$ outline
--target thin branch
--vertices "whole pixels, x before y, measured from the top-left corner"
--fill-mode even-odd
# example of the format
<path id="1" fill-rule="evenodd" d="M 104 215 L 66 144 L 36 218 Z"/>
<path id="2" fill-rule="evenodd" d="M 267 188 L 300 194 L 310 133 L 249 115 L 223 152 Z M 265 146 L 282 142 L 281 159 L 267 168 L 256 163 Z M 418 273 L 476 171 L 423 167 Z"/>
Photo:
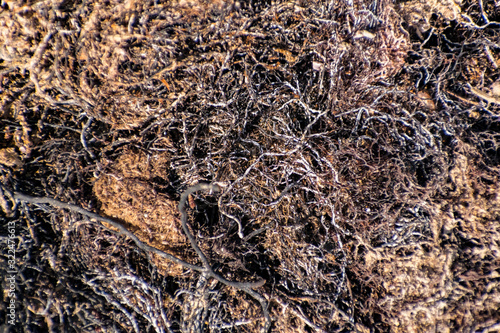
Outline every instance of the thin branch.
<path id="1" fill-rule="evenodd" d="M 217 192 L 221 192 L 221 188 L 215 184 L 199 183 L 199 184 L 192 186 L 182 193 L 178 208 L 181 213 L 181 220 L 183 229 L 189 240 L 192 246 L 200 258 L 206 270 L 207 276 L 211 277 L 228 286 L 230 286 L 245 292 L 255 299 L 260 303 L 264 313 L 265 321 L 263 332 L 267 332 L 269 329 L 271 324 L 271 320 L 267 309 L 268 305 L 264 297 L 251 289 L 263 286 L 266 281 L 262 279 L 256 282 L 234 282 L 226 279 L 215 272 L 213 270 L 204 254 L 199 247 L 189 229 L 187 223 L 186 203 L 189 195 L 195 192 L 203 190 L 212 193 Z"/>
<path id="2" fill-rule="evenodd" d="M 270 315 L 267 309 L 268 305 L 266 299 L 258 293 L 252 290 L 264 285 L 266 281 L 262 279 L 255 282 L 239 282 L 229 281 L 214 271 L 210 265 L 207 258 L 198 245 L 194 237 L 189 230 L 187 223 L 186 202 L 189 195 L 195 192 L 202 190 L 213 192 L 220 192 L 220 187 L 215 184 L 200 183 L 189 188 L 183 192 L 178 208 L 181 213 L 181 220 L 183 229 L 191 244 L 202 262 L 203 267 L 191 264 L 180 259 L 175 256 L 148 245 L 139 240 L 139 238 L 119 223 L 111 219 L 104 217 L 78 206 L 47 197 L 33 197 L 17 192 L 13 192 L 13 198 L 17 201 L 21 201 L 34 204 L 48 204 L 54 207 L 65 209 L 84 215 L 92 219 L 107 223 L 118 229 L 120 234 L 124 235 L 132 239 L 136 244 L 140 248 L 146 252 L 152 252 L 162 257 L 172 261 L 185 267 L 205 274 L 209 277 L 213 278 L 227 286 L 232 287 L 245 292 L 258 301 L 262 307 L 265 320 L 265 324 L 262 331 L 266 332 L 269 330 L 271 323 Z"/>
<path id="3" fill-rule="evenodd" d="M 196 271 L 203 272 L 206 270 L 199 266 L 191 264 L 180 259 L 175 256 L 143 243 L 136 235 L 129 231 L 119 223 L 111 219 L 96 214 L 78 206 L 60 201 L 52 198 L 44 197 L 33 197 L 15 191 L 13 196 L 16 201 L 22 201 L 34 204 L 48 204 L 54 207 L 65 209 L 78 213 L 99 221 L 107 223 L 118 229 L 120 234 L 124 235 L 132 239 L 138 247 L 147 252 L 152 252 L 164 258 L 172 261 L 185 267 Z"/>

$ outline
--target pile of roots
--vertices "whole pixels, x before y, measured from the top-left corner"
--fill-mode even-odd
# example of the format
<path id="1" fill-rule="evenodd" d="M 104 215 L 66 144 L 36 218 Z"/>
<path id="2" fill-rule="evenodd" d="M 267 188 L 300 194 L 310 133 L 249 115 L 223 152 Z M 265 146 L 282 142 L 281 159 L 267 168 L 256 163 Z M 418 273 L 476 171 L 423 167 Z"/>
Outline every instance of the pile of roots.
<path id="1" fill-rule="evenodd" d="M 0 225 L 0 269 L 16 268 L 16 324 L 3 326 L 11 332 L 256 332 L 360 332 L 495 331 L 500 329 L 500 37 L 500 8 L 492 1 L 413 0 L 409 1 L 205 1 L 201 0 L 153 1 L 3 1 L 0 13 L 0 205 L 6 217 Z M 200 192 L 189 195 L 188 223 L 197 247 L 188 240 L 177 206 L 184 190 L 201 182 L 218 185 L 220 193 Z M 22 200 L 16 193 L 72 204 L 116 222 L 135 235 L 136 239 L 85 212 Z M 203 266 L 197 249 L 203 253 L 219 280 L 192 268 Z M 251 291 L 223 281 L 239 283 L 266 280 Z M 7 317 L 10 295 L 4 291 L 0 319 Z M 15 266 L 7 252 L 15 229 Z M 162 252 L 178 258 L 178 262 L 166 259 Z M 139 243 L 160 250 L 153 253 Z"/>

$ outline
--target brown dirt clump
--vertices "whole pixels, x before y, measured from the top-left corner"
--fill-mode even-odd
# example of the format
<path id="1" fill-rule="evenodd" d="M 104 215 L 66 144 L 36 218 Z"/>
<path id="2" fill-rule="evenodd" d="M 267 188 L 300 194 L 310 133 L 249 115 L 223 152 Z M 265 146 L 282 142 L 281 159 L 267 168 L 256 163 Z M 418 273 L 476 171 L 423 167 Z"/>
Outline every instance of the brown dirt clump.
<path id="1" fill-rule="evenodd" d="M 0 223 L 0 269 L 18 271 L 14 284 L 4 280 L 0 316 L 7 319 L 9 302 L 14 298 L 17 325 L 8 324 L 10 331 L 241 332 L 277 332 L 494 332 L 500 328 L 500 90 L 499 6 L 493 1 L 322 1 L 110 1 L 3 1 L 0 7 L 0 205 L 5 223 Z M 213 184 L 212 190 L 190 194 L 185 232 L 178 207 L 182 192 L 200 182 Z"/>
<path id="2" fill-rule="evenodd" d="M 93 190 L 101 206 L 101 210 L 104 215 L 119 219 L 145 243 L 168 252 L 178 254 L 186 247 L 186 238 L 181 231 L 180 220 L 180 215 L 177 208 L 177 203 L 161 193 L 157 192 L 151 184 L 154 177 L 158 177 L 165 173 L 165 167 L 169 161 L 168 155 L 162 154 L 153 154 L 149 156 L 142 152 L 124 152 L 115 162 L 112 166 L 105 166 L 106 171 L 102 172 L 94 184 Z M 182 273 L 181 267 L 159 258 L 155 256 L 154 262 L 162 271 L 173 275 Z"/>

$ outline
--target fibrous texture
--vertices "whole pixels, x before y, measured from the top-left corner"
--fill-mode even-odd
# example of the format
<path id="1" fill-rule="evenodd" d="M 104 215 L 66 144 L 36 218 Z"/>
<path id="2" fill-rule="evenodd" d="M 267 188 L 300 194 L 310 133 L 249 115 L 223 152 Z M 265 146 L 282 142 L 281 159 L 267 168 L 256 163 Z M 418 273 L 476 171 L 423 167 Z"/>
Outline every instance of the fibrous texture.
<path id="1" fill-rule="evenodd" d="M 493 331 L 500 326 L 500 215 L 499 154 L 500 78 L 499 9 L 493 1 L 229 1 L 81 1 L 3 2 L 0 14 L 0 206 L 17 230 L 17 313 L 25 331 L 62 331 L 207 332 L 267 330 L 275 332 L 362 332 Z M 55 201 L 23 201 L 15 192 L 70 203 L 115 221 L 135 235 L 137 240 L 82 211 L 44 205 Z M 184 191 L 203 182 L 219 190 L 190 193 L 183 213 L 177 206 Z M 0 304 L 0 315 L 8 311 Z"/>

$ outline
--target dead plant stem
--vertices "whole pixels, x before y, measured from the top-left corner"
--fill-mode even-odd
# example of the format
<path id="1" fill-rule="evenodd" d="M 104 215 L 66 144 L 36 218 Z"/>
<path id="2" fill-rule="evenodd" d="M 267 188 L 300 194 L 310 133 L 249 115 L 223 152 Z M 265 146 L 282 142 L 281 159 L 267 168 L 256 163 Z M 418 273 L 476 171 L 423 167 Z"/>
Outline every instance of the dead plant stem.
<path id="1" fill-rule="evenodd" d="M 262 308 L 265 320 L 265 324 L 262 331 L 266 332 L 269 330 L 271 323 L 270 315 L 267 309 L 268 305 L 266 299 L 251 289 L 260 287 L 264 285 L 265 280 L 260 280 L 256 282 L 236 282 L 227 280 L 213 270 L 206 256 L 198 245 L 187 224 L 186 202 L 189 195 L 195 192 L 203 190 L 211 193 L 220 192 L 220 187 L 215 184 L 200 183 L 190 187 L 182 194 L 178 208 L 181 213 L 181 220 L 183 229 L 191 245 L 201 260 L 203 267 L 191 264 L 173 255 L 160 250 L 144 243 L 134 234 L 119 223 L 109 218 L 104 217 L 76 205 L 67 203 L 48 197 L 35 197 L 16 192 L 13 193 L 13 198 L 17 201 L 21 201 L 34 204 L 48 204 L 54 207 L 65 209 L 81 214 L 95 220 L 107 223 L 119 230 L 119 233 L 132 239 L 138 247 L 146 252 L 151 252 L 181 265 L 186 268 L 200 272 L 207 276 L 215 279 L 225 285 L 245 292 L 259 302 Z"/>

